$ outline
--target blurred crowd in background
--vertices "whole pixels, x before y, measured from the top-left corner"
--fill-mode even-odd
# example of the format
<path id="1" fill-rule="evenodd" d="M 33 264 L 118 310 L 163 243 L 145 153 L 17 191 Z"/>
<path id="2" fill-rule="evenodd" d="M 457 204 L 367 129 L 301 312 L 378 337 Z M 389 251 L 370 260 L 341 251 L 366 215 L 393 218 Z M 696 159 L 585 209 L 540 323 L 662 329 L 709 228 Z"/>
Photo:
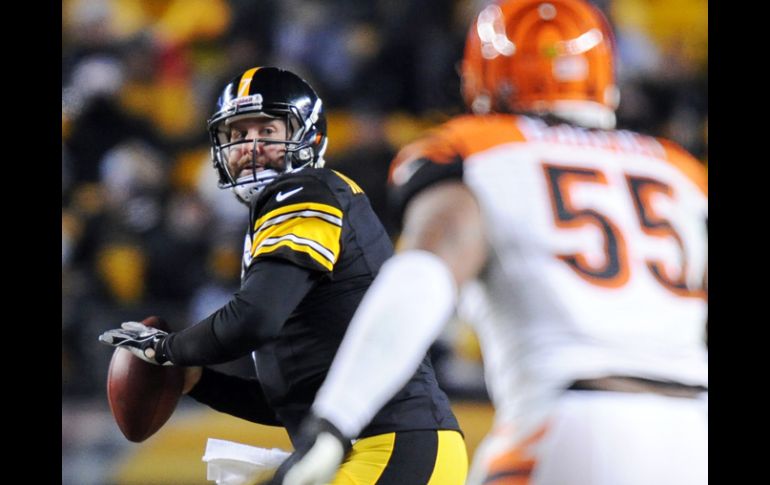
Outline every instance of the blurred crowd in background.
<path id="1" fill-rule="evenodd" d="M 248 68 L 262 64 L 288 68 L 306 79 L 324 100 L 329 126 L 327 165 L 353 178 L 363 187 L 393 237 L 396 229 L 387 215 L 385 184 L 388 164 L 399 147 L 426 129 L 463 111 L 457 71 L 470 18 L 487 2 L 480 0 L 62 0 L 62 386 L 63 398 L 102 395 L 111 351 L 97 343 L 97 334 L 122 322 L 159 314 L 176 330 L 197 322 L 224 304 L 239 285 L 240 259 L 248 214 L 229 191 L 219 190 L 211 163 L 206 122 L 225 83 Z M 615 28 L 619 55 L 619 127 L 674 139 L 706 164 L 708 152 L 707 55 L 707 0 L 596 0 Z M 478 351 L 468 329 L 459 321 L 433 349 L 440 378 L 451 395 L 484 396 Z M 233 372 L 246 372 L 244 363 L 232 365 Z"/>

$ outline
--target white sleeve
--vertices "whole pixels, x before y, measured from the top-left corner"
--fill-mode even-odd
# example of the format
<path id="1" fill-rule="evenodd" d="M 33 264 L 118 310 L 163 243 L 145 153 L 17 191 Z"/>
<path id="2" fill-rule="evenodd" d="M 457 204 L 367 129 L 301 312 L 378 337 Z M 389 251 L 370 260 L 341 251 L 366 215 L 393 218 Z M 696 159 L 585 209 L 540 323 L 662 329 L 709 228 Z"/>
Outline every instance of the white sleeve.
<path id="1" fill-rule="evenodd" d="M 398 392 L 415 372 L 430 346 L 453 313 L 457 293 L 456 284 L 450 270 L 442 259 L 430 252 L 419 250 L 410 250 L 396 255 L 385 263 L 363 299 L 352 320 L 326 379 L 313 404 L 313 411 L 333 424 L 346 436 L 356 437 L 386 402 Z"/>

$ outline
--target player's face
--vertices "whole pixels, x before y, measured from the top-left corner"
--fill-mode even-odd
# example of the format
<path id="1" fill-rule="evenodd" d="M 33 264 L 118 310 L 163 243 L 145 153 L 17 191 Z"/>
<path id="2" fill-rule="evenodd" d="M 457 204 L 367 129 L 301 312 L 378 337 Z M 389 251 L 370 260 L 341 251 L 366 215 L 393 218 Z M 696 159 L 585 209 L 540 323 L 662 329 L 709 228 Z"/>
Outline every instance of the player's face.
<path id="1" fill-rule="evenodd" d="M 282 143 L 272 143 L 261 141 L 256 141 L 256 147 L 253 140 L 258 139 L 264 140 L 266 139 L 283 140 L 287 139 L 287 129 L 285 120 L 261 117 L 241 119 L 232 123 L 229 132 L 230 142 L 244 141 L 231 146 L 227 155 L 228 170 L 234 179 L 252 174 L 255 166 L 257 172 L 270 168 L 278 170 L 283 170 L 285 164 L 284 157 L 287 147 Z M 252 165 L 252 158 L 254 158 L 255 165 Z"/>

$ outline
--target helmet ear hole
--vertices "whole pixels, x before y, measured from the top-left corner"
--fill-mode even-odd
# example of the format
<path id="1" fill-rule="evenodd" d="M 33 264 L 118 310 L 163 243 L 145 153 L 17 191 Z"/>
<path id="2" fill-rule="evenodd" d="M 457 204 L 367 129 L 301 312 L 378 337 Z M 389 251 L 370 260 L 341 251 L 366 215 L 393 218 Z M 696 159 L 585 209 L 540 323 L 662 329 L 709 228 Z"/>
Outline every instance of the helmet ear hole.
<path id="1" fill-rule="evenodd" d="M 300 150 L 299 150 L 298 154 L 298 158 L 303 162 L 307 162 L 311 160 L 313 155 L 312 153 L 312 149 L 309 147 L 307 147 Z"/>

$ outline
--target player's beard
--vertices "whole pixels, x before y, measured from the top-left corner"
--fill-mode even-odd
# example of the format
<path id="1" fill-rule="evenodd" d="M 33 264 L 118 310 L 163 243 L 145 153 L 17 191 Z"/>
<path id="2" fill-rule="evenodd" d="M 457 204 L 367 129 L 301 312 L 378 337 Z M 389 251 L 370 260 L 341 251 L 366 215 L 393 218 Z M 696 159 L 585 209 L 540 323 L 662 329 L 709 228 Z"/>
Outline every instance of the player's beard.
<path id="1" fill-rule="evenodd" d="M 283 149 L 275 159 L 270 159 L 265 158 L 264 162 L 260 164 L 259 162 L 255 160 L 253 153 L 246 153 L 239 158 L 237 163 L 235 166 L 239 168 L 233 179 L 236 180 L 245 176 L 250 176 L 263 170 L 272 169 L 278 172 L 282 172 L 285 165 L 285 155 L 286 151 Z M 255 159 L 259 161 L 259 156 Z M 246 172 L 250 170 L 250 174 Z"/>

